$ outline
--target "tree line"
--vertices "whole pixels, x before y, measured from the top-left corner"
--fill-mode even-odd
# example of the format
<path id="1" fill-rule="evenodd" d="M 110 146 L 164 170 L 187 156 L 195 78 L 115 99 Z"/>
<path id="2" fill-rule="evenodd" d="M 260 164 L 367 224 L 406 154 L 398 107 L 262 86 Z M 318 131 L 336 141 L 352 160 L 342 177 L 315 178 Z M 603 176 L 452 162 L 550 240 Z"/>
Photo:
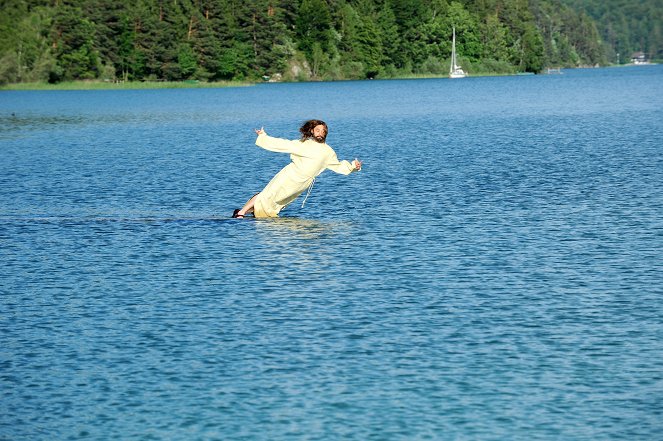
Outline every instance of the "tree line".
<path id="1" fill-rule="evenodd" d="M 663 59 L 663 3 L 659 0 L 564 0 L 564 3 L 579 11 L 583 11 L 596 21 L 608 60 L 614 63 L 628 63 L 633 52 L 643 52 L 649 60 Z"/>
<path id="2" fill-rule="evenodd" d="M 456 29 L 457 49 L 462 66 L 471 73 L 539 72 L 547 66 L 564 67 L 606 64 L 612 52 L 606 49 L 590 11 L 577 9 L 572 0 L 448 0 L 0 0 L 0 82 L 52 82 L 92 79 L 134 81 L 239 80 L 281 79 L 286 80 L 386 78 L 420 74 L 442 75 L 448 70 L 452 30 Z M 625 40 L 619 40 L 615 48 L 627 52 Z"/>

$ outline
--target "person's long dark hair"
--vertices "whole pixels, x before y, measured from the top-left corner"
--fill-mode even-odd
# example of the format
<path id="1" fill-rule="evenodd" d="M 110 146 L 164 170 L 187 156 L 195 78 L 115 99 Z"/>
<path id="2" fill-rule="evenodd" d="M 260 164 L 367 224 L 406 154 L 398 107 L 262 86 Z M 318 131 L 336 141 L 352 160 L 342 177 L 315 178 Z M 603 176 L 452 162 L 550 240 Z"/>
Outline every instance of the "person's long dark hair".
<path id="1" fill-rule="evenodd" d="M 301 134 L 301 141 L 305 141 L 309 139 L 313 139 L 315 141 L 323 143 L 326 141 L 326 137 L 328 132 L 328 128 L 327 125 L 324 121 L 312 119 L 307 121 L 301 126 L 299 130 Z M 315 138 L 313 134 L 313 129 L 319 125 L 323 125 L 325 129 L 324 137 L 320 140 Z"/>

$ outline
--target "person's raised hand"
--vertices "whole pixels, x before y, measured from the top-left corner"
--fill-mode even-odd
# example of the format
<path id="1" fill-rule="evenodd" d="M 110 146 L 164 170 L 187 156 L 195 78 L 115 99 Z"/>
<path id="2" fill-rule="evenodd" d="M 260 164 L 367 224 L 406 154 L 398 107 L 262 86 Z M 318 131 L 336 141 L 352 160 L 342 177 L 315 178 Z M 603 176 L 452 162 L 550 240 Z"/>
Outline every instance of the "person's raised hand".
<path id="1" fill-rule="evenodd" d="M 254 129 L 255 133 L 258 135 L 265 134 L 264 127 L 259 128 L 261 129 Z"/>

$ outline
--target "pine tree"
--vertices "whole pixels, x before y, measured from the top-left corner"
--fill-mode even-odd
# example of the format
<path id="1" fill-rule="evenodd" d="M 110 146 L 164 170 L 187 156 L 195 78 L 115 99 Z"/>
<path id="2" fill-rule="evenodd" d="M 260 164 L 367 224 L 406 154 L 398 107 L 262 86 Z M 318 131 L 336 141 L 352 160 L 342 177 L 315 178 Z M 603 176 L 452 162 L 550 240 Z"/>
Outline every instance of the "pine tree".
<path id="1" fill-rule="evenodd" d="M 402 67 L 403 63 L 399 53 L 399 33 L 395 15 L 393 11 L 389 0 L 387 0 L 380 9 L 377 15 L 376 23 L 378 27 L 378 31 L 381 36 L 383 55 L 382 62 L 384 66 L 391 65 Z"/>
<path id="2" fill-rule="evenodd" d="M 300 5 L 295 23 L 295 30 L 299 45 L 299 49 L 309 57 L 311 56 L 314 43 L 319 43 L 323 51 L 327 51 L 331 49 L 331 42 L 332 18 L 329 8 L 324 0 L 302 0 Z"/>
<path id="3" fill-rule="evenodd" d="M 63 5 L 57 8 L 53 19 L 52 38 L 57 63 L 57 67 L 53 74 L 52 81 L 86 79 L 97 78 L 99 71 L 99 55 L 94 49 L 95 25 L 84 17 L 83 11 L 76 7 Z"/>

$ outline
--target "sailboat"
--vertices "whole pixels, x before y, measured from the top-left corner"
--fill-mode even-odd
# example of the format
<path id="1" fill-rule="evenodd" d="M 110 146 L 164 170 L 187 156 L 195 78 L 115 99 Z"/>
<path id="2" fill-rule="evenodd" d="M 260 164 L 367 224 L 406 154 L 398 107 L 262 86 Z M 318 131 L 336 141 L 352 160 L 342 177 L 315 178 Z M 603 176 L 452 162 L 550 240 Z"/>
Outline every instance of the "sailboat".
<path id="1" fill-rule="evenodd" d="M 463 70 L 457 63 L 456 53 L 455 38 L 455 27 L 453 27 L 453 31 L 452 50 L 451 62 L 449 76 L 451 78 L 463 78 L 467 76 L 467 75 Z"/>

